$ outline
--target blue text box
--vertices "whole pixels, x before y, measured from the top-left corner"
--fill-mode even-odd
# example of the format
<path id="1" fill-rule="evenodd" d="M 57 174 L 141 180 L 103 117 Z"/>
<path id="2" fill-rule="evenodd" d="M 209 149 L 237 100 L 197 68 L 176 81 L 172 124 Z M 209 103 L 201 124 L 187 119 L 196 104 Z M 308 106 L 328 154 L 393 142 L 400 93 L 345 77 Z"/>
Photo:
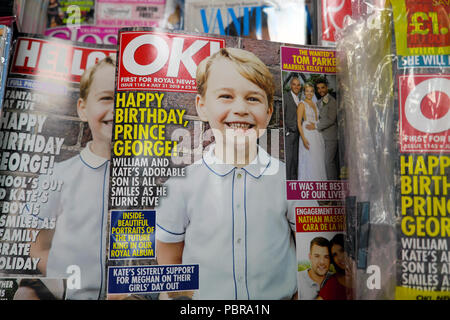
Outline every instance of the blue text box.
<path id="1" fill-rule="evenodd" d="M 198 290 L 199 286 L 199 265 L 154 265 L 150 266 L 132 266 L 108 267 L 108 294 L 143 293 L 181 291 Z"/>
<path id="2" fill-rule="evenodd" d="M 155 230 L 156 214 L 155 210 L 113 210 L 111 213 L 110 236 L 109 259 L 113 260 L 136 259 L 151 259 L 155 258 Z"/>

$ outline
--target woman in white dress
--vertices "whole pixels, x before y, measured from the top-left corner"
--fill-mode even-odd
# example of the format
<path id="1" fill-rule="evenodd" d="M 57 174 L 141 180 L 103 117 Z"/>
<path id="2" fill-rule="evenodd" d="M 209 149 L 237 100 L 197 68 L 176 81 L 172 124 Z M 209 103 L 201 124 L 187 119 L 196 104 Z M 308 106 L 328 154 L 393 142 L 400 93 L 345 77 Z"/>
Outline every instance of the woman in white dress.
<path id="1" fill-rule="evenodd" d="M 316 129 L 310 130 L 305 127 L 309 123 L 314 123 L 316 128 L 319 117 L 319 111 L 312 99 L 315 93 L 313 84 L 307 83 L 305 85 L 305 99 L 300 102 L 297 109 L 297 119 L 300 136 L 299 143 L 298 180 L 302 180 L 319 181 L 326 180 L 325 157 L 325 149 L 323 137 Z"/>

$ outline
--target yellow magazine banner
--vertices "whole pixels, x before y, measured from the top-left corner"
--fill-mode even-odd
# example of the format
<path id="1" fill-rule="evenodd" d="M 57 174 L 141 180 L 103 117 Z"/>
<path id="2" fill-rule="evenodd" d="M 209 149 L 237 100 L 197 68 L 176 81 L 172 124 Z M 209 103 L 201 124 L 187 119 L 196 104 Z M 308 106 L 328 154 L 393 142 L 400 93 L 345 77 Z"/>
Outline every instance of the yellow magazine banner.
<path id="1" fill-rule="evenodd" d="M 450 291 L 431 291 L 415 289 L 404 287 L 397 286 L 396 289 L 395 299 L 398 300 L 450 300 Z"/>
<path id="2" fill-rule="evenodd" d="M 391 0 L 394 18 L 394 24 L 397 50 L 397 54 L 403 56 L 432 55 L 445 55 L 450 54 L 450 1 L 446 0 Z"/>

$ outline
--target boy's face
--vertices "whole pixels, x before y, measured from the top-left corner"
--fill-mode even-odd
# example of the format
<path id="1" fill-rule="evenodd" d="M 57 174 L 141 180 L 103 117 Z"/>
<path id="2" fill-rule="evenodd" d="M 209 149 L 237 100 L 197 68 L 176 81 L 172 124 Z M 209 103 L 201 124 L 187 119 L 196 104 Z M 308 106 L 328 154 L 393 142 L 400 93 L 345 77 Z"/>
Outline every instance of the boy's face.
<path id="1" fill-rule="evenodd" d="M 272 115 L 273 110 L 272 106 L 269 106 L 266 92 L 256 84 L 243 77 L 237 70 L 235 64 L 226 58 L 223 58 L 216 61 L 211 65 L 204 96 L 197 95 L 196 100 L 197 111 L 201 119 L 208 122 L 216 135 L 220 132 L 224 141 L 227 136 L 247 136 L 252 138 L 258 138 L 263 135 Z M 249 141 L 256 143 L 256 139 L 245 139 L 246 143 Z"/>
<path id="2" fill-rule="evenodd" d="M 78 113 L 82 121 L 87 121 L 91 130 L 93 138 L 93 143 L 107 144 L 111 144 L 113 117 L 114 97 L 115 71 L 114 67 L 110 65 L 102 65 L 95 73 L 89 91 L 87 98 L 78 100 Z"/>

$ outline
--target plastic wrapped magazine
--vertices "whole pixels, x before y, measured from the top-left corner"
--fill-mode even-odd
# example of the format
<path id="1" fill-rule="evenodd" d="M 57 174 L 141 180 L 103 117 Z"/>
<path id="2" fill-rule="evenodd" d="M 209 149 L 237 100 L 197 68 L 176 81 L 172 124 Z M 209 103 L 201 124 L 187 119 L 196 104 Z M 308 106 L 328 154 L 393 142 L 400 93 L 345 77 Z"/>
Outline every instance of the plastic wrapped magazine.
<path id="1" fill-rule="evenodd" d="M 46 27 L 46 23 L 47 7 L 48 3 L 47 0 L 26 0 L 19 3 L 23 5 L 20 9 L 19 16 L 18 15 L 19 20 L 18 23 L 20 32 L 35 34 L 42 34 Z"/>
<path id="2" fill-rule="evenodd" d="M 341 103 L 345 112 L 342 122 L 344 127 L 346 147 L 344 160 L 348 170 L 349 192 L 346 204 L 347 213 L 346 245 L 349 258 L 349 267 L 356 299 L 411 299 L 424 300 L 449 298 L 449 210 L 448 181 L 450 166 L 449 90 L 450 86 L 449 63 L 449 7 L 444 2 L 393 0 L 384 4 L 380 1 L 363 1 L 365 6 L 371 8 L 371 13 L 355 17 L 355 21 L 339 33 L 337 45 L 339 62 Z"/>
<path id="3" fill-rule="evenodd" d="M 171 30 L 183 30 L 184 26 L 184 20 L 185 12 L 184 14 L 185 6 L 185 0 L 167 0 L 165 6 L 163 22 L 159 27 Z"/>
<path id="4" fill-rule="evenodd" d="M 332 46 L 336 45 L 335 33 L 342 29 L 348 17 L 352 17 L 352 0 L 321 0 L 317 1 L 318 5 L 317 15 L 318 33 L 318 43 L 321 45 Z"/>

